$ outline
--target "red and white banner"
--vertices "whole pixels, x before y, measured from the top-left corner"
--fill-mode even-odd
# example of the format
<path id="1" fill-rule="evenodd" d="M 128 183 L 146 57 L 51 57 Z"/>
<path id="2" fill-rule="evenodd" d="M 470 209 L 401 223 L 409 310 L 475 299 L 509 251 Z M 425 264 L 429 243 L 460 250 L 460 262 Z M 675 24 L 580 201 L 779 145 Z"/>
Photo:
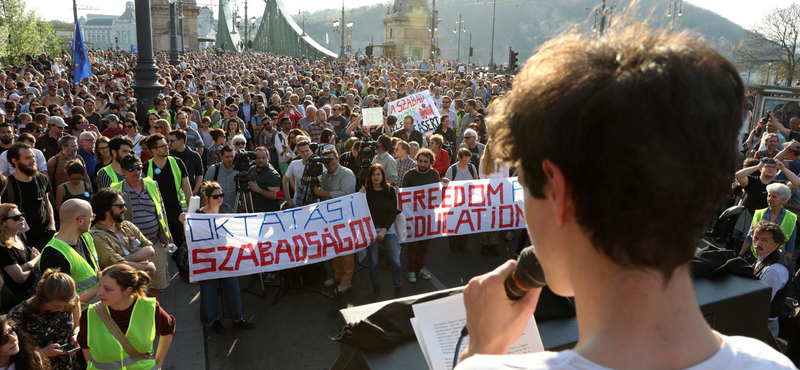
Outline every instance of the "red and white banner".
<path id="1" fill-rule="evenodd" d="M 525 227 L 523 215 L 523 189 L 516 176 L 512 178 L 460 181 L 451 182 L 447 184 L 441 183 L 398 189 L 398 206 L 406 218 L 408 235 L 406 242 L 410 242 L 450 235 L 462 235 L 493 231 L 519 229 Z"/>
<path id="2" fill-rule="evenodd" d="M 302 207 L 277 212 L 241 214 L 188 214 L 185 226 L 190 265 L 190 282 L 217 278 L 246 275 L 301 266 L 355 253 L 369 246 L 375 240 L 376 234 L 364 193 L 355 193 L 350 195 Z"/>

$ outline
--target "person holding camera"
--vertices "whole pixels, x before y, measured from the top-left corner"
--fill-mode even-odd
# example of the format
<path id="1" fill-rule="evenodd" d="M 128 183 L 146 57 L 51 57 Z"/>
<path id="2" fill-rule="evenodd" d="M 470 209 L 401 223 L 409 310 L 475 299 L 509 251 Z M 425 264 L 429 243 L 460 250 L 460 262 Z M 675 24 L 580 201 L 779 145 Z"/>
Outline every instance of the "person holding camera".
<path id="1" fill-rule="evenodd" d="M 327 200 L 344 196 L 355 192 L 356 180 L 354 173 L 347 168 L 339 165 L 339 159 L 338 154 L 335 149 L 331 148 L 325 150 L 320 157 L 328 159 L 324 162 L 325 170 L 321 177 L 321 186 L 312 188 L 313 193 L 321 200 Z M 331 263 L 334 275 L 332 281 L 329 280 L 325 282 L 326 287 L 339 283 L 334 290 L 334 294 L 340 294 L 345 292 L 350 289 L 354 263 L 353 254 L 346 255 L 334 258 Z"/>
<path id="2" fill-rule="evenodd" d="M 270 163 L 270 159 L 269 150 L 262 146 L 255 149 L 256 158 L 255 163 L 248 171 L 248 186 L 252 193 L 253 212 L 273 212 L 279 210 L 278 198 L 277 196 L 280 191 L 281 181 L 280 175 Z"/>
<path id="3" fill-rule="evenodd" d="M 294 160 L 289 165 L 282 180 L 283 193 L 288 207 L 292 207 L 305 205 L 304 199 L 307 192 L 307 186 L 301 182 L 309 158 L 312 154 L 309 141 L 304 139 L 297 143 L 295 150 L 300 156 L 300 161 Z M 292 190 L 294 190 L 294 196 L 290 196 Z"/>
<path id="4" fill-rule="evenodd" d="M 221 162 L 213 165 L 207 169 L 204 177 L 204 181 L 213 181 L 219 183 L 225 193 L 231 195 L 224 199 L 224 203 L 233 209 L 235 206 L 236 197 L 235 196 L 238 182 L 237 178 L 238 172 L 234 167 L 234 150 L 230 145 L 226 145 L 221 148 Z"/>

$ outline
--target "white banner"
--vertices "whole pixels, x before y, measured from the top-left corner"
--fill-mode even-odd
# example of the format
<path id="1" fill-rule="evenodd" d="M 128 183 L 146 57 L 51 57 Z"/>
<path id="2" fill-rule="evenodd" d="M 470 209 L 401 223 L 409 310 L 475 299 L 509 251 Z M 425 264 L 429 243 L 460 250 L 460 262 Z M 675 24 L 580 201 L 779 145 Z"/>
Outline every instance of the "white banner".
<path id="1" fill-rule="evenodd" d="M 238 276 L 285 269 L 318 262 L 354 253 L 369 246 L 375 239 L 376 233 L 364 194 L 358 192 L 350 195 L 302 207 L 268 213 L 232 214 L 189 214 L 185 223 L 186 239 L 188 247 L 190 266 L 190 282 L 225 277 Z"/>
<path id="2" fill-rule="evenodd" d="M 462 235 L 493 231 L 519 229 L 525 227 L 523 215 L 523 189 L 516 176 L 512 178 L 460 181 L 452 181 L 448 184 L 439 183 L 399 189 L 397 193 L 398 199 L 398 206 L 407 219 L 408 242 L 416 241 L 450 235 Z"/>
<path id="3" fill-rule="evenodd" d="M 431 133 L 437 128 L 440 118 L 440 114 L 432 98 L 427 90 L 393 101 L 388 104 L 388 114 L 397 117 L 398 121 L 393 131 L 403 129 L 403 118 L 408 115 L 414 116 L 414 121 L 415 129 L 424 134 Z"/>

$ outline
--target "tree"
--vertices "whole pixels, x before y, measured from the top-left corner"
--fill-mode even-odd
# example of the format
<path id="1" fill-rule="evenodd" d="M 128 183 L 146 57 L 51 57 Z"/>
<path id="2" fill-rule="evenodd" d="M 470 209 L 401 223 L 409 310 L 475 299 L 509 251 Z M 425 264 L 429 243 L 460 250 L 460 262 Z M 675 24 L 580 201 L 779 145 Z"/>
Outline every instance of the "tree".
<path id="1" fill-rule="evenodd" d="M 800 4 L 795 3 L 785 8 L 777 8 L 748 30 L 742 40 L 734 46 L 732 53 L 740 68 L 747 69 L 755 69 L 770 63 L 773 71 L 778 78 L 787 80 L 789 87 L 800 73 L 800 52 L 798 48 L 800 40 Z"/>
<path id="2" fill-rule="evenodd" d="M 59 53 L 60 47 L 60 39 L 55 33 L 52 26 L 32 10 L 26 10 L 25 3 L 21 0 L 1 0 L 0 5 L 0 29 L 0 43 L 0 62 L 5 65 L 12 64 L 18 65 L 23 64 L 25 55 L 34 55 L 42 53 L 51 54 Z"/>

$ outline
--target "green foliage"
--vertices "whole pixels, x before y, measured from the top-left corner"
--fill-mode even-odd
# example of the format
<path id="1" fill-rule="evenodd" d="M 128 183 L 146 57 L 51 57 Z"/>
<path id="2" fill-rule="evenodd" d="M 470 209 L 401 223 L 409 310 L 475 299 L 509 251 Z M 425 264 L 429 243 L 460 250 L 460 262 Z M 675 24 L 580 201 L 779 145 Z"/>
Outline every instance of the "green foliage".
<path id="1" fill-rule="evenodd" d="M 21 0 L 1 0 L 0 5 L 0 41 L 0 64 L 6 65 L 11 64 L 18 65 L 23 64 L 25 55 L 34 55 L 42 53 L 55 54 L 60 50 L 60 40 L 54 31 L 52 26 L 32 10 L 26 10 L 25 3 Z"/>

